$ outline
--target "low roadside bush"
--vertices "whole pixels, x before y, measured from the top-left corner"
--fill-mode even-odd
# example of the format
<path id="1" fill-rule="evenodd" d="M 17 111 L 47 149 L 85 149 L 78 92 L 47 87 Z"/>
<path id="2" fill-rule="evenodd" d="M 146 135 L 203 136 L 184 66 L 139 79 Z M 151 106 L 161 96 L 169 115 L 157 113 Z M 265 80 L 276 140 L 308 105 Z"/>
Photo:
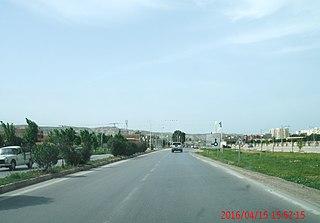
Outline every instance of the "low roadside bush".
<path id="1" fill-rule="evenodd" d="M 127 141 L 122 135 L 119 134 L 109 139 L 108 143 L 108 147 L 111 148 L 111 153 L 115 156 L 124 155 L 129 156 L 139 152 L 145 152 L 147 148 L 144 143 L 135 143 Z"/>
<path id="2" fill-rule="evenodd" d="M 59 151 L 57 147 L 53 144 L 47 143 L 49 142 L 44 142 L 43 144 L 35 146 L 33 149 L 32 153 L 34 162 L 36 162 L 40 168 L 44 168 L 46 171 L 49 167 L 50 168 L 57 164 L 58 160 Z"/>
<path id="3" fill-rule="evenodd" d="M 74 149 L 76 148 L 68 148 L 68 149 L 64 151 L 64 159 L 66 163 L 66 164 L 74 166 L 78 166 L 76 165 L 80 164 L 81 160 L 81 154 Z"/>
<path id="4" fill-rule="evenodd" d="M 85 164 L 89 162 L 90 160 L 90 158 L 92 154 L 92 150 L 90 148 L 84 147 L 78 147 L 74 149 L 76 150 L 74 151 L 78 154 L 76 154 L 77 158 L 77 162 L 80 162 L 77 164 Z"/>
<path id="5" fill-rule="evenodd" d="M 147 150 L 147 146 L 143 143 L 138 143 L 137 146 L 137 152 L 145 152 Z"/>
<path id="6" fill-rule="evenodd" d="M 118 134 L 110 139 L 109 139 L 108 143 L 108 147 L 112 148 L 111 149 L 111 152 L 114 156 L 125 155 L 127 154 L 126 149 L 127 151 L 127 142 L 125 138 L 124 140 L 124 137 Z"/>

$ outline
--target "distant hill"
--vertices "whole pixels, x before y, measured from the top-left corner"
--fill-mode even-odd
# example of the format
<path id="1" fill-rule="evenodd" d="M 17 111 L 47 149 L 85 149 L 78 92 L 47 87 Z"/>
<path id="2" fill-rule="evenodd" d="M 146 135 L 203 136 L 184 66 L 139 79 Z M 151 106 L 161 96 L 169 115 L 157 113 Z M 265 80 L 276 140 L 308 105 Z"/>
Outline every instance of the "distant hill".
<path id="1" fill-rule="evenodd" d="M 100 133 L 104 133 L 106 135 L 115 135 L 119 133 L 123 134 L 134 135 L 132 134 L 150 135 L 150 131 L 140 130 L 125 129 L 114 127 L 107 126 L 103 127 L 99 127 L 91 128 L 85 127 L 63 126 L 53 127 L 55 126 L 40 126 L 39 128 L 46 134 L 55 129 L 64 129 L 70 127 L 72 127 L 76 132 L 80 132 L 80 130 L 87 130 L 90 132 Z M 206 140 L 206 135 L 211 133 L 207 133 L 205 134 L 186 134 L 186 142 L 190 142 L 192 144 L 204 144 Z M 151 132 L 152 136 L 157 138 L 160 139 L 166 139 L 170 141 L 173 133 L 171 132 Z M 237 138 L 243 136 L 240 134 L 227 134 L 223 133 L 224 137 L 233 137 Z M 25 128 L 28 126 L 26 125 L 16 125 L 14 126 L 18 129 Z M 3 128 L 0 125 L 0 133 L 3 132 Z"/>

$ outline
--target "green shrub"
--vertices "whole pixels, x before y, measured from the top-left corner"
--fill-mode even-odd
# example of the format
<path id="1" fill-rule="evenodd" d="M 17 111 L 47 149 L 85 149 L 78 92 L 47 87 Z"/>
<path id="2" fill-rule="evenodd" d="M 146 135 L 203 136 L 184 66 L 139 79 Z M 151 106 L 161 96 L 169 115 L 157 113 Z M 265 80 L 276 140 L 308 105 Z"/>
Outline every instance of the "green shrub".
<path id="1" fill-rule="evenodd" d="M 91 149 L 87 147 L 78 147 L 76 148 L 75 149 L 75 150 L 77 154 L 78 157 L 79 155 L 79 163 L 81 164 L 85 164 L 90 161 L 90 158 L 92 154 L 92 149 Z"/>
<path id="2" fill-rule="evenodd" d="M 136 143 L 130 142 L 123 137 L 123 136 L 119 134 L 113 137 L 108 140 L 108 146 L 111 150 L 111 152 L 114 156 L 123 155 L 129 156 L 139 152 L 145 152 L 147 148 L 145 144 L 141 143 Z"/>
<path id="3" fill-rule="evenodd" d="M 50 168 L 57 164 L 58 160 L 59 151 L 57 147 L 53 144 L 47 143 L 49 142 L 44 142 L 43 144 L 35 146 L 33 149 L 32 153 L 34 162 L 36 162 L 40 168 L 44 168 L 46 171 L 49 167 Z"/>
<path id="4" fill-rule="evenodd" d="M 74 166 L 78 166 L 76 165 L 80 164 L 81 160 L 81 155 L 78 153 L 72 148 L 71 148 L 65 153 L 64 157 L 65 157 L 66 164 Z"/>
<path id="5" fill-rule="evenodd" d="M 127 145 L 126 138 L 125 140 L 122 136 L 116 135 L 116 136 L 110 139 L 109 139 L 108 143 L 108 147 L 112 148 L 111 149 L 111 153 L 115 156 L 124 155 L 126 155 Z"/>
<path id="6" fill-rule="evenodd" d="M 145 152 L 147 148 L 147 146 L 143 143 L 138 143 L 137 146 L 137 152 Z"/>

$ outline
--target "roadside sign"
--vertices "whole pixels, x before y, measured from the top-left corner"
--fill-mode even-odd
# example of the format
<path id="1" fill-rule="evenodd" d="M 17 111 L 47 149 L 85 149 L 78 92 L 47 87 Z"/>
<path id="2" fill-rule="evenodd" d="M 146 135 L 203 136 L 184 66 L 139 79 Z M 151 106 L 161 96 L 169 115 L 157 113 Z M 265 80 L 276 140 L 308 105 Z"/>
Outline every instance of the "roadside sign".
<path id="1" fill-rule="evenodd" d="M 221 142 L 221 138 L 220 140 L 221 135 L 218 133 L 214 133 L 216 134 L 212 134 L 214 135 L 212 143 L 212 147 L 217 149 L 222 147 L 221 146 L 221 144 L 220 146 Z"/>
<path id="2" fill-rule="evenodd" d="M 219 133 L 215 133 L 213 134 L 208 134 L 206 137 L 206 147 L 211 148 L 217 149 L 220 148 L 221 141 L 220 139 L 221 135 Z"/>

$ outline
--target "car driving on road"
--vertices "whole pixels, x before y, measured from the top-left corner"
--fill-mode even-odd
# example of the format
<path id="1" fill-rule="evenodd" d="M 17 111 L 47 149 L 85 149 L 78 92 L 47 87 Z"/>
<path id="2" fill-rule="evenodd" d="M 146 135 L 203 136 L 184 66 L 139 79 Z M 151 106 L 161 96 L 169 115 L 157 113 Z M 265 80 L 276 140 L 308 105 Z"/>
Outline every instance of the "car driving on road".
<path id="1" fill-rule="evenodd" d="M 182 143 L 180 142 L 173 142 L 171 148 L 171 150 L 172 152 L 177 151 L 183 152 Z"/>
<path id="2" fill-rule="evenodd" d="M 21 165 L 26 165 L 29 167 L 27 168 L 32 168 L 33 162 L 31 158 L 31 153 L 29 152 L 24 151 L 20 146 L 6 146 L 8 147 L 4 147 L 0 148 L 0 168 L 2 167 L 6 167 L 10 169 L 11 170 L 15 170 L 16 166 Z"/>

